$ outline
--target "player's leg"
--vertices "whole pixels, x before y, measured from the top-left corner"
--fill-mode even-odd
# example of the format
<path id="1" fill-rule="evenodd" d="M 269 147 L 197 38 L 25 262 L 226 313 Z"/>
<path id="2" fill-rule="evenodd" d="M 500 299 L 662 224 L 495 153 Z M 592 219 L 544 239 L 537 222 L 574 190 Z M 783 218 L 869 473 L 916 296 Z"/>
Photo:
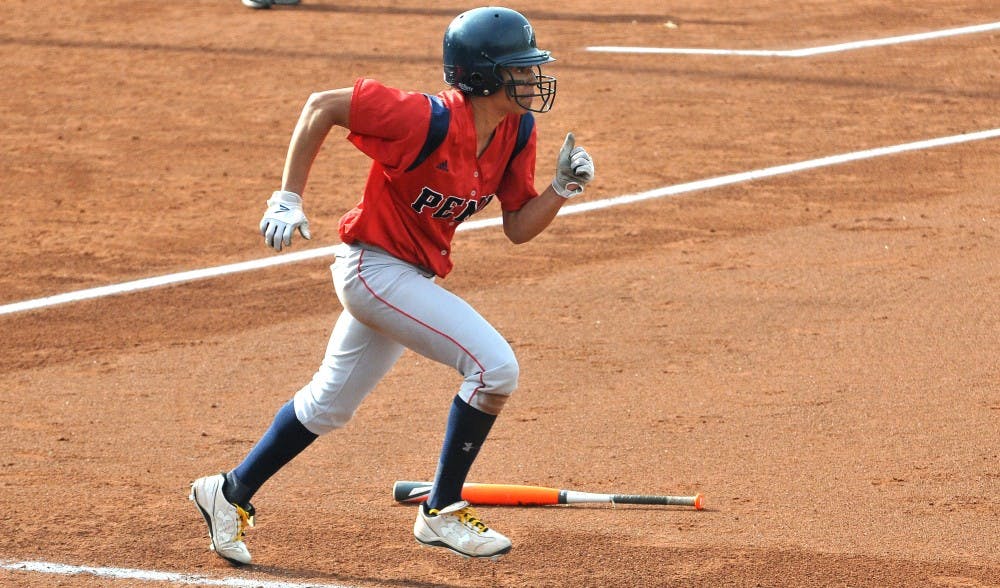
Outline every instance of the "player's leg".
<path id="1" fill-rule="evenodd" d="M 456 369 L 463 377 L 462 385 L 451 406 L 446 433 L 430 498 L 417 523 L 423 532 L 416 535 L 423 543 L 439 545 L 439 535 L 457 529 L 472 535 L 458 547 L 446 544 L 449 548 L 471 557 L 493 557 L 509 550 L 510 544 L 506 538 L 485 526 L 463 505 L 451 508 L 461 501 L 461 488 L 476 457 L 506 399 L 516 387 L 519 371 L 516 359 L 508 343 L 482 316 L 463 300 L 413 269 L 399 268 L 402 262 L 376 250 L 356 251 L 343 282 L 341 298 L 356 317 L 420 354 Z M 441 518 L 427 517 L 431 510 L 441 512 Z"/>
<path id="2" fill-rule="evenodd" d="M 271 425 L 241 464 L 228 473 L 202 478 L 193 482 L 191 496 L 208 524 L 213 549 L 222 557 L 234 563 L 250 563 L 251 557 L 243 540 L 246 529 L 253 525 L 254 508 L 249 501 L 262 484 L 307 447 L 320 435 L 346 424 L 364 399 L 396 361 L 404 349 L 401 345 L 361 324 L 347 312 L 343 312 L 334 327 L 323 363 L 309 383 L 297 392 L 294 398 L 280 408 Z"/>
<path id="3" fill-rule="evenodd" d="M 346 311 L 338 319 L 331 335 L 323 362 L 309 383 L 299 390 L 278 412 L 271 426 L 242 463 L 227 475 L 226 496 L 238 504 L 247 503 L 260 486 L 322 434 L 344 426 L 353 416 L 361 403 L 398 359 L 403 350 L 402 346 L 359 322 Z"/>
<path id="4" fill-rule="evenodd" d="M 492 325 L 466 302 L 393 257 L 376 251 L 362 250 L 344 267 L 350 270 L 343 282 L 341 297 L 353 315 L 421 355 L 454 368 L 463 376 L 463 382 L 451 406 L 442 459 L 428 503 L 432 508 L 441 508 L 459 500 L 466 474 L 507 398 L 516 389 L 519 367 L 511 347 Z"/>
<path id="5" fill-rule="evenodd" d="M 343 426 L 350 420 L 360 404 L 397 360 L 404 348 L 399 344 L 359 322 L 347 312 L 343 312 L 334 327 L 324 360 L 310 382 L 297 392 L 293 400 L 282 406 L 269 428 L 240 465 L 226 474 L 205 477 L 193 482 L 191 496 L 208 523 L 213 549 L 221 556 L 235 563 L 249 563 L 251 558 L 243 540 L 246 528 L 253 525 L 254 508 L 249 501 L 262 484 L 313 442 L 319 435 Z"/>

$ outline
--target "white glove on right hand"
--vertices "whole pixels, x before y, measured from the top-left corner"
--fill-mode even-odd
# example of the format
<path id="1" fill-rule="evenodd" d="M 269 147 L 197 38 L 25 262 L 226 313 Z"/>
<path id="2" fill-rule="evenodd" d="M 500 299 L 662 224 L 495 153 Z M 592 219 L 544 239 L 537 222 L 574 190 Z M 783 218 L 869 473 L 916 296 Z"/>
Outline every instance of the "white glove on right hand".
<path id="1" fill-rule="evenodd" d="M 290 246 L 293 232 L 297 228 L 305 239 L 311 239 L 308 220 L 302 208 L 302 199 L 297 193 L 286 191 L 275 191 L 267 202 L 268 207 L 260 223 L 260 231 L 267 245 L 280 252 L 283 245 Z"/>
<path id="2" fill-rule="evenodd" d="M 581 147 L 575 147 L 575 137 L 571 131 L 567 135 L 559 154 L 557 165 L 557 172 L 552 184 L 554 191 L 563 198 L 570 198 L 584 192 L 584 186 L 593 179 L 595 170 L 593 161 L 588 153 Z"/>

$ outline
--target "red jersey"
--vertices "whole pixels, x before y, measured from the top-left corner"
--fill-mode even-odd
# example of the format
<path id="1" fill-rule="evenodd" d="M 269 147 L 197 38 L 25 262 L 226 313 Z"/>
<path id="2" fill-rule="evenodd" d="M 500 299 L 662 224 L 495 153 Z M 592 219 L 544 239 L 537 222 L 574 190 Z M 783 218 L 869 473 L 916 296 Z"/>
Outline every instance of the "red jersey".
<path id="1" fill-rule="evenodd" d="M 525 147 L 512 159 L 521 116 L 509 115 L 501 122 L 485 151 L 477 158 L 477 139 L 471 106 L 467 97 L 457 89 L 446 90 L 433 97 L 417 92 L 405 92 L 385 86 L 375 80 L 362 78 L 356 82 L 351 102 L 348 140 L 373 160 L 362 200 L 340 220 L 339 233 L 345 243 L 362 242 L 379 247 L 402 260 L 427 268 L 443 278 L 452 270 L 451 243 L 458 225 L 497 197 L 504 211 L 516 211 L 537 195 L 534 185 L 536 134 L 533 124 Z M 447 132 L 439 146 L 428 154 L 424 153 L 432 125 L 442 125 L 447 123 Z"/>

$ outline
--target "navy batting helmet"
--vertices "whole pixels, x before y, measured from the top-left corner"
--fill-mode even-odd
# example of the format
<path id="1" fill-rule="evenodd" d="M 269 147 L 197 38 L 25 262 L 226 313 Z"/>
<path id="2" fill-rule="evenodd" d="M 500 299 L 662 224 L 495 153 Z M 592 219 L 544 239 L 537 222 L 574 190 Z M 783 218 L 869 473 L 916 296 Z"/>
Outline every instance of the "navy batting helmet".
<path id="1" fill-rule="evenodd" d="M 445 31 L 443 46 L 444 79 L 446 83 L 472 95 L 483 96 L 494 94 L 502 87 L 524 108 L 544 113 L 552 107 L 556 90 L 556 78 L 542 75 L 540 65 L 554 61 L 549 52 L 538 49 L 533 28 L 525 17 L 516 11 L 500 7 L 483 7 L 467 11 L 457 16 Z M 532 67 L 536 72 L 533 80 L 516 79 L 509 69 Z M 529 105 L 533 97 L 541 97 L 541 107 L 533 108 Z"/>

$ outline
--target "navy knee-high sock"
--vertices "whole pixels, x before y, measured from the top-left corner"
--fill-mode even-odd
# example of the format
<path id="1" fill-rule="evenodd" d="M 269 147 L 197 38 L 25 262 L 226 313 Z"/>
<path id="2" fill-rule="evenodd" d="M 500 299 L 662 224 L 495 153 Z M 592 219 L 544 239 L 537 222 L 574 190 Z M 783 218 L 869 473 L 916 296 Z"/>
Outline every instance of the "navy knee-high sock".
<path id="1" fill-rule="evenodd" d="M 239 466 L 227 473 L 223 491 L 224 495 L 230 502 L 245 506 L 260 487 L 282 467 L 312 443 L 318 436 L 304 427 L 295 415 L 293 401 L 290 400 L 279 409 L 270 427 Z"/>
<path id="2" fill-rule="evenodd" d="M 445 436 L 432 489 L 427 502 L 427 509 L 440 509 L 460 500 L 462 488 L 473 463 L 477 456 L 496 419 L 496 415 L 485 413 L 471 406 L 456 395 L 450 410 Z"/>

